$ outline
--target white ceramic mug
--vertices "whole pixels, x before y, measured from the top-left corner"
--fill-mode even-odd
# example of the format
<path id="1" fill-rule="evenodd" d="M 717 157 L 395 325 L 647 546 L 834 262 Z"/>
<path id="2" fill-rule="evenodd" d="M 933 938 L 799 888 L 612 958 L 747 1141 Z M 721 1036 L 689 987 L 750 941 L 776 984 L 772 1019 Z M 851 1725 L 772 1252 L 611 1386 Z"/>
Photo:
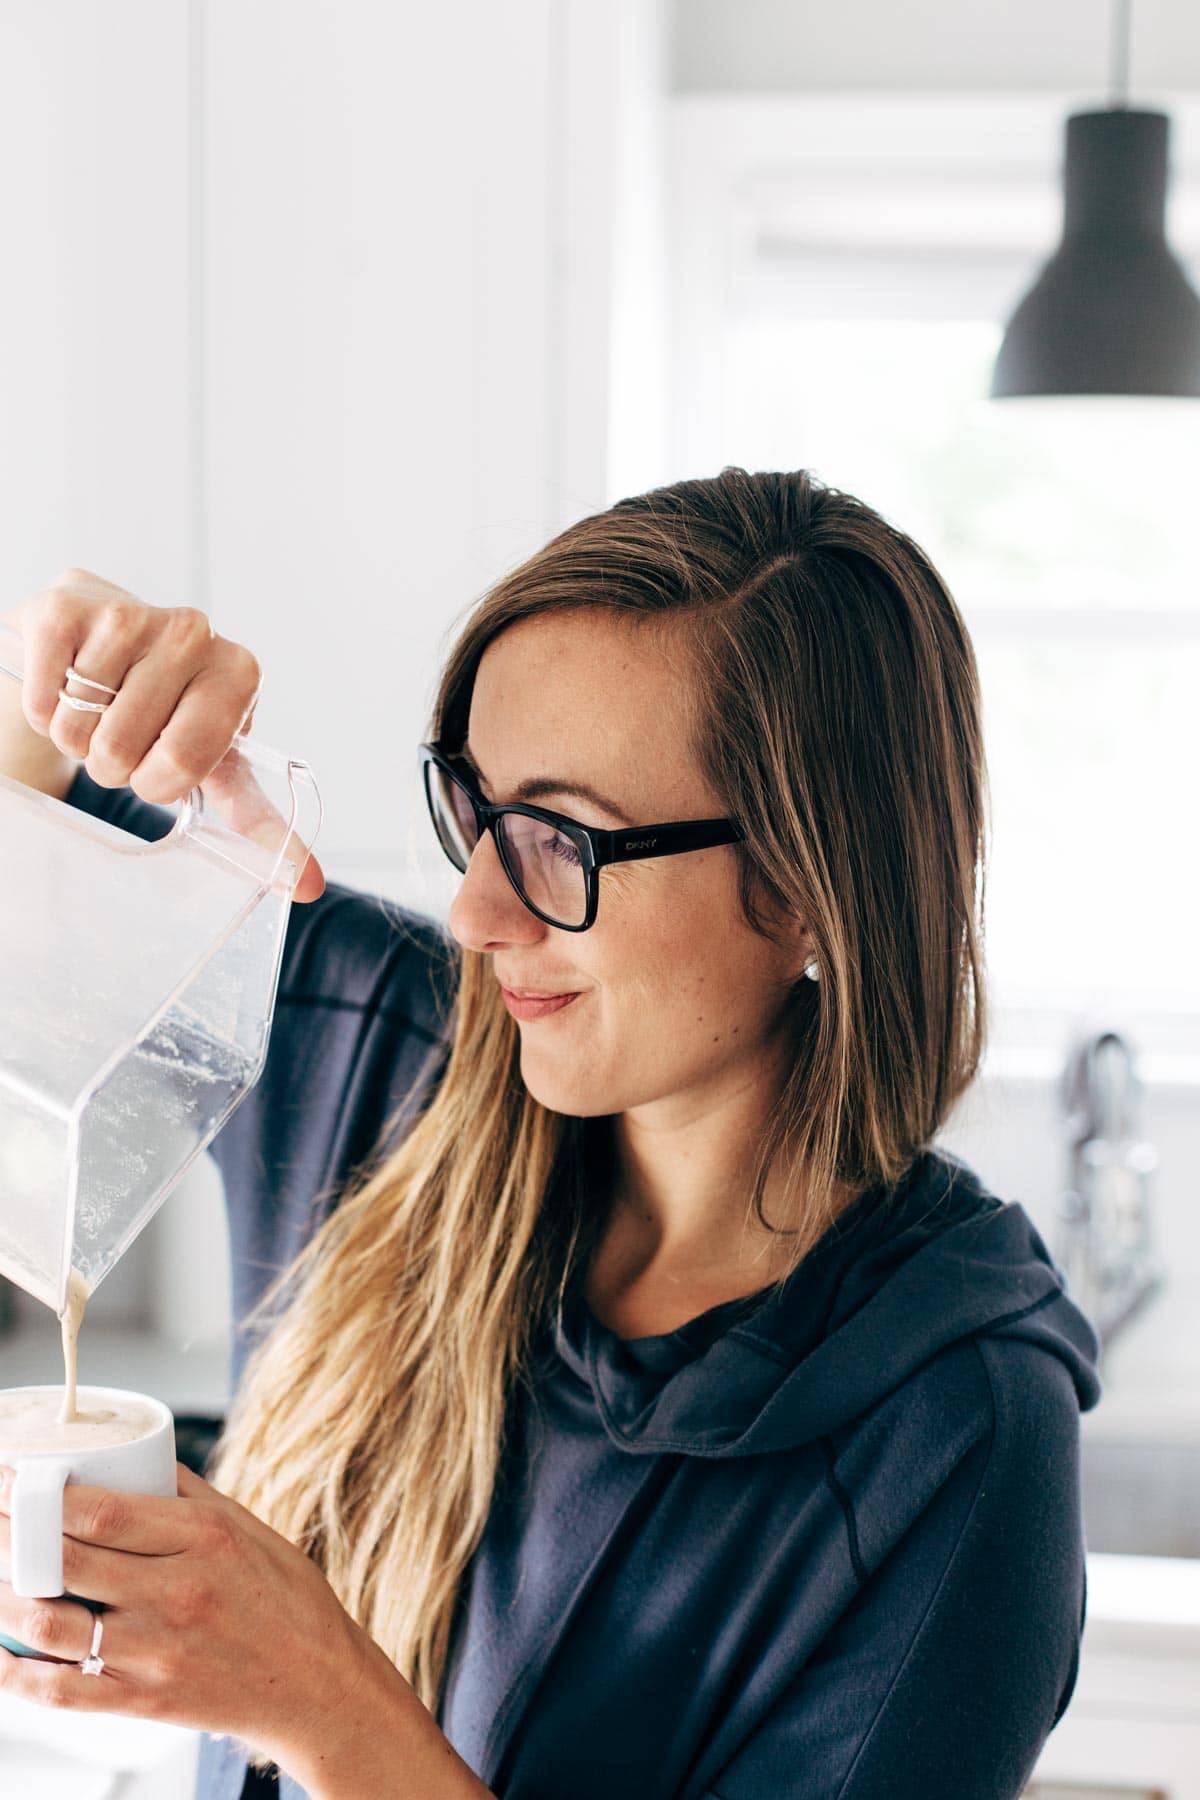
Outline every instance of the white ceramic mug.
<path id="1" fill-rule="evenodd" d="M 0 1462 L 16 1470 L 10 1500 L 10 1585 L 15 1596 L 27 1598 L 63 1596 L 63 1489 L 69 1481 L 131 1493 L 173 1498 L 177 1493 L 176 1452 L 173 1417 L 166 1405 L 150 1396 L 114 1388 L 78 1387 L 78 1408 L 86 1411 L 135 1401 L 152 1411 L 156 1421 L 150 1430 L 131 1441 L 105 1446 L 33 1451 L 6 1444 L 0 1421 Z M 18 1654 L 39 1655 L 0 1632 L 0 1644 Z M 22 1387 L 21 1392 L 43 1392 L 61 1395 L 61 1387 Z M 99 1603 L 83 1599 L 82 1603 L 102 1611 Z"/>

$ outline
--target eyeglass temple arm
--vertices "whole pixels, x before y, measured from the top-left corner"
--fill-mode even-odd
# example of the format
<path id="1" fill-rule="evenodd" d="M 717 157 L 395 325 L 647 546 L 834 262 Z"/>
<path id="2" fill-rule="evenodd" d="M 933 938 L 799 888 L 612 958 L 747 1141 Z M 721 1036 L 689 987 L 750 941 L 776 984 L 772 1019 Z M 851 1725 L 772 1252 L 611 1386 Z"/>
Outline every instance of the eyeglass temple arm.
<path id="1" fill-rule="evenodd" d="M 596 833 L 596 865 L 635 860 L 740 841 L 745 834 L 727 819 L 671 822 L 648 827 Z"/>

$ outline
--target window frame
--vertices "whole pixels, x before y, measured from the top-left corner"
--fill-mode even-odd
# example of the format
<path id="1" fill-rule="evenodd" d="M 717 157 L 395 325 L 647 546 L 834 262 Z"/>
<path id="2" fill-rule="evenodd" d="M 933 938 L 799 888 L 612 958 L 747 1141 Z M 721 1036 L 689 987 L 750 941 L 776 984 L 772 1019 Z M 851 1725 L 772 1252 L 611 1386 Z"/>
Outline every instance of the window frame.
<path id="1" fill-rule="evenodd" d="M 1106 103 L 1096 91 L 1020 93 L 824 91 L 800 95 L 684 94 L 672 97 L 667 141 L 669 364 L 667 374 L 668 446 L 673 467 L 702 470 L 723 466 L 721 359 L 712 352 L 730 316 L 762 310 L 828 318 L 832 292 L 840 317 L 1005 318 L 1060 235 L 1062 130 L 1068 113 Z M 972 635 L 1049 642 L 1193 641 L 1200 633 L 1200 608 L 1021 607 L 975 599 L 968 614 Z M 1059 1069 L 1064 1030 L 1085 1008 L 1010 1002 L 994 1006 L 990 1067 L 1015 1080 L 1043 1081 Z M 1200 286 L 1200 95 L 1179 91 L 1153 99 L 1172 119 L 1168 235 Z M 1200 1010 L 1187 1006 L 1168 1014 L 1130 998 L 1103 1008 L 1138 1036 L 1145 1078 L 1167 1086 L 1200 1084 Z M 814 302 L 805 305 L 797 272 L 814 276 Z M 872 300 L 882 283 L 888 290 L 886 308 Z"/>

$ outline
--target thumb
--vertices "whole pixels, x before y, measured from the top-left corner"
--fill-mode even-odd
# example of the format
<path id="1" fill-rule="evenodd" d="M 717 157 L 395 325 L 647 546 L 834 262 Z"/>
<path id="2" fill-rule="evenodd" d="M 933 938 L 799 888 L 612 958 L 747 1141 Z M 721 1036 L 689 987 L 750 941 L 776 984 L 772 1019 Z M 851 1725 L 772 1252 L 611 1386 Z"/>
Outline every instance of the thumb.
<path id="1" fill-rule="evenodd" d="M 286 821 L 267 796 L 255 775 L 247 757 L 240 755 L 239 745 L 244 729 L 219 763 L 200 784 L 205 797 L 226 825 L 237 834 L 248 838 L 272 854 L 277 854 L 283 844 Z M 299 836 L 293 833 L 287 838 L 284 854 L 300 871 L 292 897 L 302 903 L 319 898 L 325 888 L 325 877 L 320 865 Z"/>

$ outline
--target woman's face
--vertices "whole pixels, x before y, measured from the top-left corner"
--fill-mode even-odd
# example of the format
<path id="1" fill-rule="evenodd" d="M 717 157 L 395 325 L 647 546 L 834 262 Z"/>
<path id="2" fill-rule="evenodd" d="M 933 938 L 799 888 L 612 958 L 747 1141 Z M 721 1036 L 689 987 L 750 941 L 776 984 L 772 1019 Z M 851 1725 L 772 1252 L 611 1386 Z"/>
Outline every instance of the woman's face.
<path id="1" fill-rule="evenodd" d="M 703 1105 L 728 1095 L 731 1085 L 759 1080 L 778 1054 L 781 1016 L 810 946 L 797 921 L 782 947 L 752 932 L 739 915 L 735 849 L 723 846 L 604 867 L 600 872 L 598 918 L 585 933 L 548 926 L 522 904 L 507 878 L 490 833 L 483 833 L 449 913 L 450 928 L 462 946 L 491 956 L 493 974 L 504 987 L 548 993 L 579 992 L 571 1005 L 520 1023 L 522 1077 L 534 1098 L 554 1111 L 576 1116 L 614 1115 L 678 1097 Z M 597 608 L 521 620 L 492 641 L 481 659 L 472 697 L 467 744 L 488 800 L 513 799 L 519 782 L 534 776 L 587 784 L 618 804 L 624 819 L 581 797 L 546 792 L 535 802 L 590 825 L 609 828 L 724 816 L 724 808 L 689 757 L 678 673 L 651 634 Z"/>

